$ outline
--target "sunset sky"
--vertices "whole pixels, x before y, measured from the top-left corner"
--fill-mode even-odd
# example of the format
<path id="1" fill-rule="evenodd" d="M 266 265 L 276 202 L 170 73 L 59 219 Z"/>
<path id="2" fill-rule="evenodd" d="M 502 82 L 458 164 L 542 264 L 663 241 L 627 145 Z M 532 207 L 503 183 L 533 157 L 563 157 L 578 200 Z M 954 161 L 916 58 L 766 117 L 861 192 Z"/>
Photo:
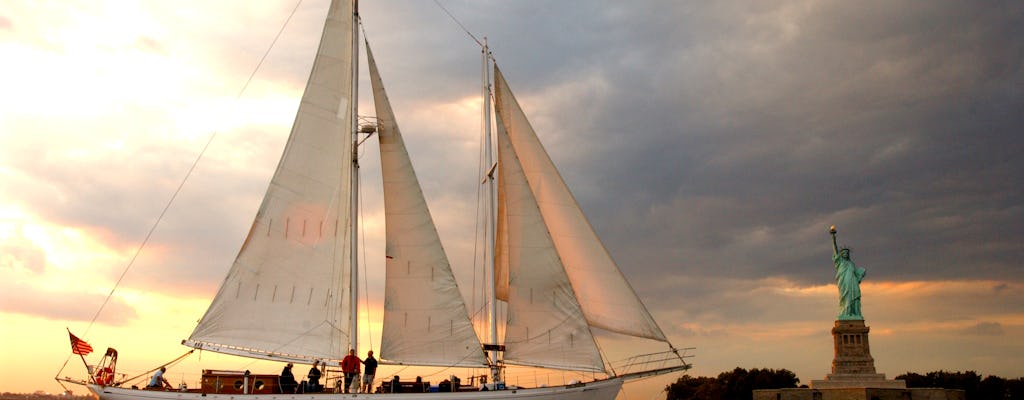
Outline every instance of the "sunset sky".
<path id="1" fill-rule="evenodd" d="M 1006 377 L 1024 377 L 1024 96 L 1024 6 L 1022 2 L 785 1 L 771 2 L 459 1 L 440 1 L 474 35 L 487 37 L 503 73 L 608 250 L 676 347 L 692 347 L 693 375 L 714 375 L 733 368 L 787 368 L 806 383 L 829 374 L 837 296 L 828 227 L 834 224 L 856 263 L 866 269 L 863 308 L 877 370 L 891 377 L 908 371 L 969 370 Z M 119 349 L 122 373 L 141 373 L 188 351 L 178 343 L 190 335 L 237 253 L 279 157 L 311 65 L 328 0 L 121 1 L 13 0 L 0 2 L 0 364 L 0 392 L 61 391 L 53 376 L 85 377 L 80 359 L 70 357 L 67 328 L 97 348 L 86 360 L 95 364 L 107 346 Z M 471 304 L 480 99 L 479 48 L 433 1 L 361 1 L 362 20 L 445 247 Z M 383 228 L 377 146 L 372 140 L 361 149 L 368 307 L 361 318 L 379 321 L 383 287 Z M 171 381 L 195 383 L 201 368 L 244 369 L 276 374 L 281 366 L 202 353 L 167 371 Z M 212 143 L 130 269 L 126 267 L 214 131 Z M 628 384 L 620 398 L 648 399 L 678 375 Z M 362 65 L 360 114 L 373 115 L 366 66 Z M 246 90 L 241 90 L 294 8 L 295 13 Z M 380 326 L 371 321 L 360 352 L 379 347 Z M 614 355 L 634 348 L 602 333 Z M 397 373 L 385 366 L 377 377 Z"/>

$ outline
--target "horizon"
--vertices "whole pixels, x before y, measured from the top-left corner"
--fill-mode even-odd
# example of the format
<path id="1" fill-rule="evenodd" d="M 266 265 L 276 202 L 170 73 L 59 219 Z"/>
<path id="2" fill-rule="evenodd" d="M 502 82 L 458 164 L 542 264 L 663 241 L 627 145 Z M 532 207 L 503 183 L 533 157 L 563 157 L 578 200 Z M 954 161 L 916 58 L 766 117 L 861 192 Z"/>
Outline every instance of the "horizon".
<path id="1" fill-rule="evenodd" d="M 632 4 L 525 1 L 511 3 L 453 0 L 442 3 L 472 33 L 487 40 L 531 122 L 608 251 L 676 348 L 695 347 L 691 376 L 713 376 L 736 367 L 790 369 L 805 384 L 829 373 L 837 298 L 828 226 L 837 226 L 840 245 L 852 245 L 851 258 L 868 272 L 860 288 L 876 369 L 887 376 L 955 369 L 1009 378 L 1024 377 L 1024 342 L 1024 226 L 1024 163 L 1018 155 L 1024 150 L 1024 41 L 1018 39 L 1024 16 L 1024 3 L 1008 1 L 989 4 L 880 2 L 682 3 L 646 1 Z M 0 3 L 0 49 L 12 60 L 0 68 L 0 308 L 0 391 L 61 390 L 49 374 L 83 372 L 70 356 L 66 327 L 100 352 L 108 346 L 120 350 L 124 370 L 140 372 L 173 358 L 216 292 L 244 238 L 284 145 L 310 67 L 327 1 L 302 0 L 248 89 L 237 95 L 297 3 L 226 2 L 122 3 L 111 1 L 16 1 Z M 476 309 L 474 235 L 480 95 L 480 50 L 434 2 L 390 0 L 360 4 L 360 13 L 418 176 L 467 304 Z M 383 229 L 377 144 L 369 140 L 361 164 L 367 305 L 359 319 L 379 321 L 383 289 Z M 121 275 L 177 185 L 214 131 L 215 140 L 131 269 Z M 649 398 L 668 383 L 662 377 L 628 385 L 618 398 Z M 600 331 L 610 359 L 629 350 L 655 348 L 658 344 L 629 344 Z M 364 54 L 360 54 L 360 114 L 372 111 Z M 360 354 L 379 349 L 379 322 L 360 334 Z M 224 360 L 226 368 L 254 365 L 276 374 L 281 367 Z M 205 351 L 204 364 L 221 359 Z M 186 372 L 168 368 L 171 379 Z"/>
<path id="2" fill-rule="evenodd" d="M 721 374 L 733 371 L 737 368 L 742 368 L 748 371 L 759 368 L 745 368 L 738 366 L 737 367 L 717 373 L 709 375 L 692 375 L 685 372 L 673 373 L 674 377 L 668 384 L 674 383 L 684 375 L 688 375 L 692 377 L 704 377 L 715 378 Z M 913 374 L 925 375 L 936 372 L 964 373 L 977 372 L 968 370 L 938 370 L 934 371 L 909 371 L 890 377 L 886 379 L 898 379 L 904 375 Z M 40 389 L 30 392 L 20 392 L 0 391 L 0 394 L 7 394 L 31 396 L 34 395 L 65 396 L 63 392 L 58 393 L 45 391 Z M 983 374 L 977 374 L 983 380 L 989 377 L 995 377 L 1008 380 L 1024 380 L 1024 376 L 1012 377 Z M 83 388 L 84 393 L 70 389 L 70 395 L 76 397 L 91 397 L 92 395 L 88 390 Z M 790 371 L 786 368 L 761 367 L 760 369 L 770 369 L 778 371 L 783 370 Z M 799 380 L 796 387 L 804 387 L 809 386 L 809 384 Z"/>

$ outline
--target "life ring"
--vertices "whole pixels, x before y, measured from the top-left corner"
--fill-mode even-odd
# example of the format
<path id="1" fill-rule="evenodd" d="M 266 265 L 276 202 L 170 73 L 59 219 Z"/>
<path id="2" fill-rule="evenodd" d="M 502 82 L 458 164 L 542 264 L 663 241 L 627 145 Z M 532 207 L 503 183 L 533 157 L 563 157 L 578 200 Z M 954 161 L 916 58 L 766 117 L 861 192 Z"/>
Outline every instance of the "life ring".
<path id="1" fill-rule="evenodd" d="M 105 367 L 96 373 L 95 380 L 97 384 L 102 385 L 108 385 L 112 382 L 113 378 L 113 373 L 112 369 L 108 367 Z"/>

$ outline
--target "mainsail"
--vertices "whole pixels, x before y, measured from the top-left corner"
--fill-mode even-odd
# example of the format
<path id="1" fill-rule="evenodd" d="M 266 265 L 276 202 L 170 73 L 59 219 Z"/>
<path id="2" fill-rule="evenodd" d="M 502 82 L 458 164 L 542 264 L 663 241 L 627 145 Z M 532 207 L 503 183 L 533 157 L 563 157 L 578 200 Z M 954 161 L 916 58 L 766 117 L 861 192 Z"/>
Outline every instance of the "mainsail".
<path id="1" fill-rule="evenodd" d="M 282 157 L 248 235 L 217 295 L 186 344 L 194 347 L 258 358 L 304 361 L 315 359 L 340 360 L 347 350 L 341 347 L 348 342 L 351 313 L 348 306 L 352 250 L 350 206 L 352 147 L 352 124 L 351 99 L 352 85 L 353 7 L 351 0 L 332 1 L 312 70 Z"/>
<path id="2" fill-rule="evenodd" d="M 500 205 L 503 209 L 498 222 L 508 227 L 514 227 L 512 212 L 521 213 L 536 207 L 540 216 L 523 216 L 520 225 L 542 225 L 517 233 L 499 233 L 498 267 L 506 261 L 508 270 L 495 272 L 495 276 L 508 275 L 508 282 L 497 282 L 508 291 L 510 321 L 517 321 L 516 311 L 524 307 L 513 303 L 530 299 L 526 294 L 516 296 L 518 280 L 536 280 L 540 276 L 552 276 L 551 267 L 557 263 L 562 265 L 572 288 L 567 288 L 561 283 L 551 285 L 563 294 L 574 293 L 577 302 L 558 301 L 557 306 L 547 305 L 565 314 L 564 324 L 574 324 L 573 319 L 584 319 L 589 326 L 629 335 L 663 341 L 667 339 L 614 262 L 588 221 L 540 142 L 500 71 L 495 64 L 495 106 L 500 124 L 507 136 L 510 150 L 503 153 L 500 177 L 511 180 L 499 191 L 505 199 Z M 531 343 L 539 342 L 550 323 L 530 329 L 530 333 L 516 333 L 510 327 L 509 332 L 522 337 L 514 337 L 519 346 L 526 338 Z M 535 248 L 519 252 L 538 259 L 519 266 L 512 264 L 516 239 L 520 241 L 517 246 Z M 529 193 L 515 196 L 510 193 L 517 180 L 515 174 L 522 174 Z M 519 357 L 510 342 L 506 354 L 506 360 L 529 363 Z M 547 351 L 565 353 L 565 343 L 552 342 Z M 536 202 L 530 206 L 515 205 L 516 200 Z M 550 245 L 540 238 L 538 231 L 550 236 Z M 592 346 L 593 340 L 587 335 L 579 340 Z M 531 355 L 544 352 L 539 347 L 528 351 Z M 574 332 L 579 330 L 568 326 L 557 329 Z M 571 308 L 572 304 L 579 304 L 581 315 Z M 583 346 L 573 341 L 572 346 Z"/>
<path id="3" fill-rule="evenodd" d="M 367 42 L 367 53 L 376 110 L 382 169 L 386 231 L 386 271 L 384 316 L 380 355 L 382 360 L 393 363 L 428 365 L 484 367 L 488 364 L 469 318 L 465 304 L 456 282 L 428 208 L 385 91 L 371 50 Z"/>

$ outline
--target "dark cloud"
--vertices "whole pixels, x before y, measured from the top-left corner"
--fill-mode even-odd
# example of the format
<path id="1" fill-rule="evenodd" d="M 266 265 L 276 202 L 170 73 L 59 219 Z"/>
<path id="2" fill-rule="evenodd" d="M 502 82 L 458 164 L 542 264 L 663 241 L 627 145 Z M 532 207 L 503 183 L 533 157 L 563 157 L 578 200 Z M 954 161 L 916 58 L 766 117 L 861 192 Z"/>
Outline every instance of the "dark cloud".
<path id="1" fill-rule="evenodd" d="M 1024 145 L 1017 137 L 1024 128 L 1024 42 L 1019 41 L 1024 6 L 1006 1 L 989 8 L 944 2 L 923 7 L 906 3 L 733 4 L 632 3 L 628 4 L 502 3 L 500 12 L 484 15 L 494 4 L 446 2 L 446 6 L 474 32 L 487 35 L 505 74 L 551 154 L 605 243 L 670 337 L 701 343 L 706 338 L 748 334 L 735 325 L 829 321 L 835 315 L 835 297 L 785 295 L 770 290 L 828 284 L 834 279 L 828 225 L 839 225 L 839 241 L 853 247 L 854 261 L 868 269 L 867 282 L 986 280 L 1018 282 L 1024 277 L 1018 263 L 1024 253 L 1024 206 L 1016 182 L 1024 181 L 1024 165 L 1016 157 Z M 981 315 L 1018 312 L 1022 299 L 995 288 L 997 296 L 953 289 L 916 293 L 910 299 L 887 293 L 866 293 L 864 312 L 880 326 L 973 320 Z M 415 72 L 443 75 L 447 84 L 423 95 L 472 96 L 476 88 L 460 83 L 459 74 L 474 74 L 457 65 L 448 70 L 406 56 L 417 52 L 416 26 L 446 23 L 426 6 L 400 28 L 389 29 L 387 45 L 399 46 L 386 58 L 401 60 L 400 74 L 385 74 L 386 84 L 406 97 L 422 95 Z M 452 50 L 463 47 L 456 32 L 449 43 L 424 58 L 458 61 Z M 823 338 L 828 353 L 828 324 L 808 340 Z M 446 149 L 411 147 L 414 157 Z M 453 196 L 463 188 L 442 184 L 438 191 Z M 419 172 L 428 181 L 442 162 Z M 718 342 L 704 352 L 725 353 Z M 465 56 L 460 64 L 477 64 Z"/>
<path id="2" fill-rule="evenodd" d="M 1021 269 L 1011 267 L 1024 251 L 1020 224 L 1005 223 L 1024 217 L 1020 192 L 1013 183 L 1024 179 L 1024 166 L 1013 157 L 1024 145 L 1014 137 L 1021 129 L 1024 104 L 1018 83 L 1024 80 L 1024 43 L 1011 39 L 1020 32 L 1021 6 L 1008 1 L 987 9 L 949 2 L 923 8 L 908 3 L 714 4 L 641 3 L 627 5 L 609 4 L 445 2 L 445 6 L 479 37 L 486 35 L 504 71 L 556 162 L 609 248 L 630 275 L 657 276 L 670 272 L 721 276 L 779 276 L 814 284 L 830 281 L 828 224 L 840 225 L 840 239 L 855 246 L 855 259 L 872 269 L 871 280 L 957 279 L 968 268 L 975 279 L 1020 278 Z M 475 75 L 474 43 L 433 4 L 365 4 L 363 14 L 394 102 L 409 103 L 402 98 L 471 97 L 477 90 L 465 78 Z M 446 150 L 436 144 L 416 147 L 413 156 L 425 181 L 445 163 L 421 162 L 415 155 Z M 417 76 L 439 77 L 440 86 L 425 86 Z M 443 31 L 446 37 L 415 35 L 422 29 Z M 437 191 L 454 194 L 465 189 L 444 185 Z M 410 58 L 426 49 L 430 56 Z"/>
<path id="3" fill-rule="evenodd" d="M 480 38 L 485 35 L 549 150 L 611 252 L 643 293 L 647 284 L 667 275 L 742 279 L 783 278 L 805 285 L 831 282 L 828 224 L 839 225 L 839 240 L 854 247 L 854 260 L 869 269 L 869 281 L 956 279 L 1022 279 L 1016 263 L 1024 254 L 1021 197 L 1014 183 L 1024 180 L 1024 165 L 1015 158 L 1024 145 L 1016 136 L 1024 124 L 1024 102 L 1019 83 L 1024 81 L 1024 43 L 1012 39 L 1020 29 L 1021 6 L 1009 2 L 987 9 L 946 2 L 924 8 L 904 3 L 710 4 L 661 3 L 580 5 L 548 2 L 487 3 L 453 1 L 444 5 Z M 458 219 L 465 227 L 441 227 L 446 242 L 462 242 L 470 232 L 477 167 L 475 126 L 440 114 L 422 115 L 429 105 L 477 96 L 478 52 L 474 43 L 431 2 L 362 3 L 362 16 L 426 194 L 435 213 Z M 232 211 L 261 193 L 259 178 L 224 175 L 199 184 L 190 201 L 216 205 L 212 213 L 181 211 L 162 233 L 189 277 L 197 282 L 219 273 L 225 248 L 237 248 L 237 233 L 213 227 L 248 226 Z M 305 23 L 319 8 L 300 9 L 258 77 L 302 81 L 308 49 L 293 44 L 319 31 Z M 241 71 L 261 49 L 244 29 L 224 29 L 224 43 L 243 42 L 242 50 L 221 52 L 227 69 Z M 106 219 L 145 220 L 167 195 L 163 192 L 132 216 L 119 211 L 68 208 L 70 214 Z M 111 204 L 110 190 L 88 181 L 73 192 L 89 204 Z M 374 182 L 375 157 L 364 158 L 366 181 Z M 247 193 L 229 205 L 212 193 Z M 380 204 L 378 195 L 370 194 L 365 204 Z M 728 301 L 723 293 L 706 293 L 708 297 Z M 174 180 L 158 183 L 168 192 Z"/>
<path id="4" fill-rule="evenodd" d="M 979 322 L 979 323 L 962 331 L 963 334 L 970 335 L 993 336 L 1001 336 L 1005 334 L 1002 324 L 995 322 Z"/>
<path id="5" fill-rule="evenodd" d="M 1024 217 L 1018 181 L 1024 180 L 1024 165 L 1014 157 L 1024 146 L 1016 137 L 1024 126 L 1024 99 L 1019 87 L 1024 78 L 1024 43 L 1011 39 L 1020 33 L 1021 5 L 1007 3 L 984 9 L 950 2 L 924 8 L 904 3 L 849 4 L 833 2 L 809 6 L 716 4 L 675 6 L 658 3 L 562 10 L 559 5 L 513 4 L 500 13 L 502 21 L 490 36 L 518 95 L 546 105 L 530 115 L 537 121 L 557 121 L 540 133 L 576 194 L 611 250 L 634 274 L 657 275 L 672 271 L 701 275 L 781 276 L 816 283 L 830 281 L 828 224 L 840 225 L 840 239 L 855 246 L 855 259 L 872 269 L 869 280 L 957 279 L 969 270 L 973 279 L 1020 278 L 1021 269 L 1012 267 L 1024 254 L 1024 229 L 1012 222 Z M 572 99 L 543 97 L 549 88 L 591 81 L 601 83 Z M 501 28 L 530 26 L 506 37 Z"/>

